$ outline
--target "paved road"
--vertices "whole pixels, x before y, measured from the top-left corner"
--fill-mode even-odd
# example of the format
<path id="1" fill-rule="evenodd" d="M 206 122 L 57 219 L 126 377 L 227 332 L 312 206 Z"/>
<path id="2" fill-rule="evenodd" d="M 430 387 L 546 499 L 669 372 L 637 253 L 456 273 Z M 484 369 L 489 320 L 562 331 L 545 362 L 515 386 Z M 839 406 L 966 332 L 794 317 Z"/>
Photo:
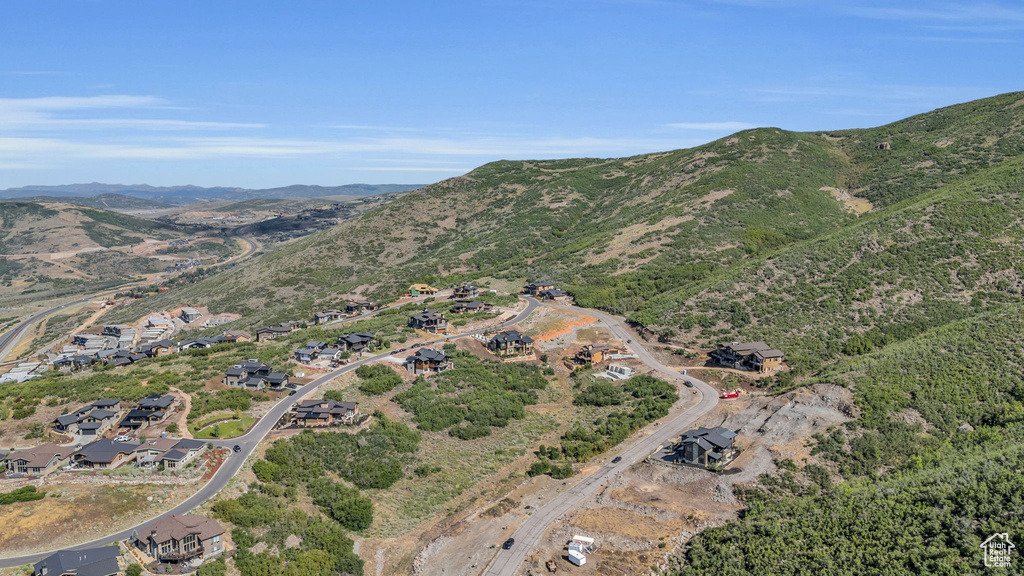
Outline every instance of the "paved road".
<path id="1" fill-rule="evenodd" d="M 69 302 L 40 311 L 27 318 L 12 329 L 0 336 L 0 364 L 8 356 L 24 335 L 27 329 L 39 322 L 48 315 L 70 306 L 92 300 L 96 300 L 117 290 L 123 290 L 133 285 L 146 284 L 146 280 L 120 286 L 114 291 L 107 289 L 88 297 Z M 231 230 L 229 234 L 247 243 L 249 247 L 241 254 L 231 258 L 220 265 L 245 259 L 255 253 L 259 246 L 254 240 L 241 234 L 237 228 Z"/>
<path id="2" fill-rule="evenodd" d="M 0 337 L 0 361 L 7 357 L 20 340 L 24 335 L 26 330 L 40 321 L 45 317 L 64 308 L 95 299 L 95 295 L 90 297 L 84 298 L 49 308 L 36 313 L 26 319 Z"/>
<path id="3" fill-rule="evenodd" d="M 184 514 L 215 496 L 239 471 L 247 458 L 272 429 L 279 420 L 297 401 L 324 384 L 360 366 L 389 355 L 385 353 L 364 358 L 326 374 L 299 388 L 296 394 L 282 399 L 244 435 L 238 438 L 213 441 L 215 445 L 227 447 L 238 445 L 242 450 L 238 453 L 232 453 L 208 482 L 195 494 L 170 510 L 124 530 L 84 543 L 69 548 L 76 549 L 103 546 L 115 540 L 127 539 L 133 532 L 158 519 L 173 514 Z M 16 557 L 0 558 L 0 569 L 36 562 L 57 550 Z M 527 307 L 515 317 L 496 326 L 501 327 L 521 322 L 531 315 L 540 303 L 531 298 L 527 298 Z M 452 341 L 480 334 L 483 330 L 448 336 L 447 339 Z M 446 339 L 442 337 L 431 344 L 443 343 Z"/>
<path id="4" fill-rule="evenodd" d="M 599 311 L 587 309 L 587 313 L 602 319 L 613 333 L 623 341 L 632 340 L 629 345 L 638 358 L 659 373 L 673 380 L 688 380 L 702 396 L 698 403 L 658 427 L 620 454 L 622 460 L 616 464 L 607 463 L 541 507 L 514 532 L 515 543 L 509 551 L 499 549 L 495 557 L 485 571 L 485 576 L 516 576 L 528 555 L 540 542 L 548 528 L 584 500 L 592 496 L 620 472 L 643 460 L 714 408 L 718 402 L 718 392 L 707 384 L 694 378 L 680 374 L 661 363 L 638 343 L 638 338 L 627 329 L 621 320 Z M 688 388 L 681 388 L 681 397 L 686 398 L 691 396 Z"/>

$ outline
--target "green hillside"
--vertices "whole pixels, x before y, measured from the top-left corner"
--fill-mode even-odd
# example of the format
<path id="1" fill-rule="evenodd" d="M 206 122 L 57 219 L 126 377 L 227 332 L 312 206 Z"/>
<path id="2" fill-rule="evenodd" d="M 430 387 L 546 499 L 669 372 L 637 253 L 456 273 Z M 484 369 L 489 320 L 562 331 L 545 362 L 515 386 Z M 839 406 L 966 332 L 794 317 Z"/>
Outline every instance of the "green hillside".
<path id="1" fill-rule="evenodd" d="M 165 298 L 205 302 L 217 310 L 247 312 L 254 321 L 309 311 L 346 293 L 361 293 L 374 298 L 393 296 L 414 280 L 448 283 L 485 277 L 510 279 L 549 278 L 571 290 L 581 304 L 627 315 L 662 334 L 687 333 L 691 322 L 701 323 L 702 333 L 692 335 L 703 343 L 737 327 L 716 317 L 700 319 L 683 304 L 718 279 L 757 271 L 749 267 L 778 259 L 787 248 L 810 250 L 811 243 L 846 229 L 860 229 L 946 186 L 981 175 L 1021 152 L 1024 94 L 1014 93 L 938 110 L 879 128 L 819 133 L 797 133 L 771 128 L 744 131 L 697 148 L 625 158 L 495 162 L 465 175 L 416 190 L 362 217 L 301 240 L 214 279 Z M 737 309 L 735 319 L 741 325 L 747 314 Z"/>

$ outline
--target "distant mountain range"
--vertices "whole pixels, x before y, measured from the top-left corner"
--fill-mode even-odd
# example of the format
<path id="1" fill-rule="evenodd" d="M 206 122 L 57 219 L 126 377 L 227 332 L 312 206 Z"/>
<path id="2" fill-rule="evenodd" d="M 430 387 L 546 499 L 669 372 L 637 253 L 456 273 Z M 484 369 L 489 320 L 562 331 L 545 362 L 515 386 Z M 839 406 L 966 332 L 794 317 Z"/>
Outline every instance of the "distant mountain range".
<path id="1" fill-rule="evenodd" d="M 90 183 L 51 186 L 37 185 L 0 190 L 0 199 L 49 197 L 51 201 L 57 198 L 86 198 L 106 194 L 117 194 L 170 205 L 184 205 L 207 201 L 236 201 L 265 198 L 313 198 L 329 196 L 365 196 L 413 190 L 423 185 L 383 184 L 379 185 L 361 184 L 352 184 L 336 186 L 296 185 L 266 189 L 253 189 L 226 187 L 215 187 L 207 188 L 187 185 L 183 186 L 159 187 L 142 184 L 130 185 Z"/>

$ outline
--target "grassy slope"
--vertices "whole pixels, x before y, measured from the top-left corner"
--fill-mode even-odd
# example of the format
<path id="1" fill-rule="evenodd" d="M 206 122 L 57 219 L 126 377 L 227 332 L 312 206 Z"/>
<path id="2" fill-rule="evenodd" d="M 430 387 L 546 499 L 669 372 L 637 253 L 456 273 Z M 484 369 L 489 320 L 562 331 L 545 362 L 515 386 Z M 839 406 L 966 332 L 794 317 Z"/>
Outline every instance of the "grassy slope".
<path id="1" fill-rule="evenodd" d="M 775 254 L 784 247 L 802 245 L 958 181 L 975 176 L 1021 153 L 1022 94 L 1014 93 L 947 108 L 874 129 L 823 133 L 793 133 L 771 128 L 751 130 L 693 149 L 607 160 L 505 161 L 488 164 L 466 175 L 420 189 L 362 217 L 301 240 L 203 284 L 164 297 L 158 306 L 184 301 L 204 301 L 215 309 L 255 314 L 253 321 L 303 313 L 357 291 L 380 299 L 392 295 L 413 280 L 451 282 L 485 276 L 514 279 L 548 277 L 571 289 L 582 304 L 630 315 L 657 330 L 678 330 L 686 320 L 676 306 L 704 283 Z M 848 190 L 875 203 L 876 211 L 857 218 L 822 187 Z M 888 150 L 876 149 L 882 141 L 891 144 Z"/>

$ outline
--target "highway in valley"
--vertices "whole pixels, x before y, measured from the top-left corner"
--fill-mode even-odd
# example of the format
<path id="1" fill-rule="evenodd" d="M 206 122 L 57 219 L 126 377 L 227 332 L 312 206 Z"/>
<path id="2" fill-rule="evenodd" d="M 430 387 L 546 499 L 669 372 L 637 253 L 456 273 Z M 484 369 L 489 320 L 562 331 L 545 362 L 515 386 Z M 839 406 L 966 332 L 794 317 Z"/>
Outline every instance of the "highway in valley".
<path id="1" fill-rule="evenodd" d="M 365 357 L 325 374 L 298 388 L 297 393 L 283 398 L 244 435 L 236 438 L 211 441 L 214 445 L 231 449 L 237 444 L 241 449 L 239 453 L 232 452 L 210 480 L 191 497 L 169 510 L 135 525 L 99 538 L 66 549 L 78 549 L 103 546 L 113 541 L 126 539 L 134 532 L 158 519 L 169 515 L 184 514 L 212 498 L 231 481 L 260 443 L 294 404 L 328 382 L 363 365 L 391 355 L 389 352 Z M 57 551 L 52 550 L 35 554 L 0 558 L 0 569 L 36 562 Z M 528 318 L 540 304 L 532 298 L 526 298 L 527 306 L 523 311 L 489 330 L 516 324 Z M 484 330 L 479 330 L 445 337 L 427 344 L 434 345 L 482 334 Z M 371 316 L 377 312 L 372 312 L 359 317 Z"/>

